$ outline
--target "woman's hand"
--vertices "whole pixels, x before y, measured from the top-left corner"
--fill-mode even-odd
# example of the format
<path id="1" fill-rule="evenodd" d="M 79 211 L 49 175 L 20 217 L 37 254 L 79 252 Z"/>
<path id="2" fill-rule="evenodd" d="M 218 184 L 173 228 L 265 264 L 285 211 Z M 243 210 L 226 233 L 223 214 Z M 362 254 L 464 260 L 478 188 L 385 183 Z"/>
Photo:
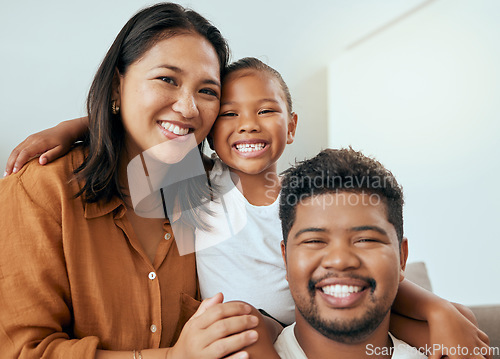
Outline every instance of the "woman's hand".
<path id="1" fill-rule="evenodd" d="M 39 156 L 39 163 L 43 165 L 56 159 L 62 156 L 68 152 L 75 141 L 82 137 L 88 129 L 88 118 L 79 118 L 74 120 L 64 121 L 53 127 L 42 131 L 29 136 L 12 151 L 8 159 L 5 171 L 4 176 L 9 175 L 18 171 L 31 159 Z"/>
<path id="2" fill-rule="evenodd" d="M 250 314 L 252 309 L 249 305 L 239 302 L 222 303 L 224 296 L 220 293 L 211 298 L 204 300 L 194 315 L 185 325 L 176 344 L 167 352 L 166 359 L 213 359 L 220 358 L 241 359 L 249 357 L 247 352 L 240 350 L 258 341 L 258 334 L 254 329 L 258 324 L 258 318 Z"/>
<path id="3" fill-rule="evenodd" d="M 449 359 L 470 358 L 486 358 L 491 359 L 491 355 L 489 352 L 489 339 L 487 335 L 478 328 L 474 316 L 470 310 L 458 304 L 453 304 L 446 301 L 441 308 L 433 313 L 428 320 L 431 349 L 429 359 L 438 359 L 446 355 Z"/>

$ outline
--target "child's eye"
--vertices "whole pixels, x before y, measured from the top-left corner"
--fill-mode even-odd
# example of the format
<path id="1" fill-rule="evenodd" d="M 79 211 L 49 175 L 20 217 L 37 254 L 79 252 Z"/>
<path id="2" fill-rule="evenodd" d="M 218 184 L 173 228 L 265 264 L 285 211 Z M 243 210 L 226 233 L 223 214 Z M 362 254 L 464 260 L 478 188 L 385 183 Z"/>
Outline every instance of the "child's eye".
<path id="1" fill-rule="evenodd" d="M 229 113 L 224 113 L 218 116 L 221 117 L 232 117 L 237 116 L 237 114 L 233 112 L 227 112 Z"/>
<path id="2" fill-rule="evenodd" d="M 163 77 L 158 77 L 158 79 L 160 79 L 162 81 L 172 85 L 176 86 L 177 84 L 174 79 L 170 77 L 166 77 L 162 76 Z"/>
<path id="3" fill-rule="evenodd" d="M 263 110 L 259 111 L 258 115 L 259 114 L 265 114 L 275 112 L 274 110 L 264 109 L 266 110 Z"/>

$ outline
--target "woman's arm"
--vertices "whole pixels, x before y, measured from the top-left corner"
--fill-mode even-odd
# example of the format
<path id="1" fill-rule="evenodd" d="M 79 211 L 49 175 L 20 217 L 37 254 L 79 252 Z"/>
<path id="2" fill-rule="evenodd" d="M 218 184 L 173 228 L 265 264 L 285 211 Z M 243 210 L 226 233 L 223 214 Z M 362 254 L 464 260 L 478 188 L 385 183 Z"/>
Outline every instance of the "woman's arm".
<path id="1" fill-rule="evenodd" d="M 180 359 L 217 358 L 240 359 L 250 358 L 249 353 L 241 350 L 254 343 L 258 337 L 257 332 L 251 329 L 256 327 L 258 322 L 257 317 L 253 315 L 251 306 L 242 302 L 236 302 L 222 303 L 223 297 L 220 293 L 215 296 L 204 301 L 193 316 L 185 325 L 176 344 L 171 348 L 136 350 L 135 359 L 139 359 L 139 352 L 142 359 Z M 134 359 L 134 351 L 113 351 L 97 350 L 95 359 Z"/>
<path id="2" fill-rule="evenodd" d="M 445 355 L 443 348 L 467 348 L 469 353 L 473 353 L 474 348 L 487 348 L 489 343 L 488 337 L 476 325 L 475 318 L 470 310 L 460 305 L 451 303 L 405 279 L 401 282 L 397 296 L 392 308 L 395 314 L 391 314 L 391 332 L 397 337 L 418 348 L 435 348 L 434 352 L 431 357 Z M 470 358 L 487 358 L 490 356 L 474 355 L 470 354 Z M 462 357 L 464 356 L 447 353 L 450 359 Z"/>
<path id="3" fill-rule="evenodd" d="M 53 127 L 34 134 L 29 136 L 12 151 L 8 159 L 4 175 L 4 177 L 17 172 L 32 158 L 39 156 L 39 163 L 43 165 L 56 159 L 67 153 L 75 142 L 84 137 L 88 130 L 88 117 L 84 117 L 71 120 L 64 121 Z"/>
<path id="4" fill-rule="evenodd" d="M 114 352 L 97 350 L 101 340 L 96 336 L 86 336 L 76 339 L 72 329 L 74 324 L 73 297 L 68 277 L 68 270 L 62 238 L 65 227 L 61 218 L 62 202 L 67 193 L 59 193 L 58 188 L 68 186 L 64 179 L 56 181 L 38 166 L 31 165 L 24 168 L 16 175 L 0 180 L 0 226 L 2 233 L 0 244 L 0 337 L 1 357 L 12 358 L 39 358 L 43 357 L 66 358 L 134 358 L 131 351 Z M 164 358 L 169 353 L 169 359 L 201 357 L 215 359 L 239 351 L 239 355 L 247 355 L 240 350 L 256 341 L 255 333 L 252 329 L 257 325 L 257 319 L 250 314 L 251 308 L 247 305 L 228 303 L 221 304 L 223 296 L 219 295 L 205 302 L 184 328 L 175 346 L 170 349 L 154 349 L 141 351 L 144 359 L 153 358 Z"/>

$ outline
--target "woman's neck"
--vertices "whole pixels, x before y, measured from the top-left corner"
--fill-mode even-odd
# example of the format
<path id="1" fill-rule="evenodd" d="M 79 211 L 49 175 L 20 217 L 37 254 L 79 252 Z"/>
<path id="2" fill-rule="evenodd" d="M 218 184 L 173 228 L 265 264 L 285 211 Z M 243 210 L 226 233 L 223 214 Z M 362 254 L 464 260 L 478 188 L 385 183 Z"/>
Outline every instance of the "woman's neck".
<path id="1" fill-rule="evenodd" d="M 277 173 L 276 164 L 265 171 L 257 174 L 249 174 L 230 168 L 231 179 L 250 204 L 258 206 L 265 206 L 274 203 L 278 196 L 281 188 L 279 177 Z"/>

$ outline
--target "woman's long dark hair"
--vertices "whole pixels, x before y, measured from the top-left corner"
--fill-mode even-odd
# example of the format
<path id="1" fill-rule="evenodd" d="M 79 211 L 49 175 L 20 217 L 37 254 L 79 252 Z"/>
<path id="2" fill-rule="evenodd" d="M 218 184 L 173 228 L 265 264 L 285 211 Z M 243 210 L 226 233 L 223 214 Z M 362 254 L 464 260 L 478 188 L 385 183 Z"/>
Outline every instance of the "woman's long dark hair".
<path id="1" fill-rule="evenodd" d="M 196 32 L 208 40 L 212 45 L 219 59 L 221 78 L 229 59 L 229 49 L 226 41 L 216 27 L 203 17 L 194 11 L 186 9 L 179 5 L 171 3 L 160 3 L 140 11 L 129 20 L 119 33 L 103 60 L 95 76 L 88 95 L 87 104 L 87 109 L 89 120 L 89 132 L 83 143 L 87 148 L 88 152 L 82 165 L 75 170 L 76 178 L 83 182 L 83 186 L 76 196 L 82 196 L 85 202 L 96 202 L 100 200 L 108 201 L 115 196 L 125 199 L 120 184 L 118 170 L 120 155 L 125 145 L 125 132 L 119 115 L 114 115 L 111 110 L 113 83 L 116 70 L 121 74 L 125 73 L 128 67 L 159 41 L 177 34 L 189 32 Z"/>

